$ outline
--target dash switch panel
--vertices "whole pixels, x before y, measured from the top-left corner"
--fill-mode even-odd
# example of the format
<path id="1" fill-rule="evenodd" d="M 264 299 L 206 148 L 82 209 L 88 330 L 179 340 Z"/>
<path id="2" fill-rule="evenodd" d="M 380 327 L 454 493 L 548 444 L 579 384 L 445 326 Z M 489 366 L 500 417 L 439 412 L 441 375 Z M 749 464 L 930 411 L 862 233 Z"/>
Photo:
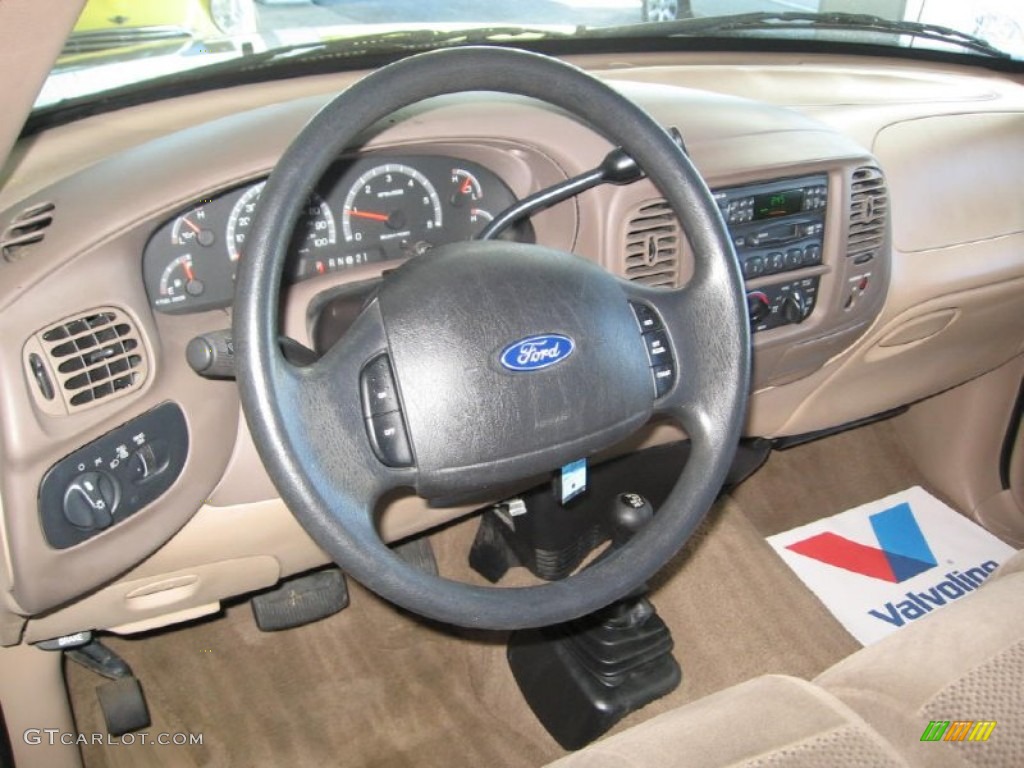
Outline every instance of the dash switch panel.
<path id="1" fill-rule="evenodd" d="M 81 543 L 126 519 L 157 499 L 177 480 L 185 464 L 189 447 L 189 436 L 184 416 L 178 404 L 167 402 L 124 424 L 62 459 L 47 471 L 40 484 L 38 503 L 41 526 L 47 542 L 56 549 L 64 549 Z"/>

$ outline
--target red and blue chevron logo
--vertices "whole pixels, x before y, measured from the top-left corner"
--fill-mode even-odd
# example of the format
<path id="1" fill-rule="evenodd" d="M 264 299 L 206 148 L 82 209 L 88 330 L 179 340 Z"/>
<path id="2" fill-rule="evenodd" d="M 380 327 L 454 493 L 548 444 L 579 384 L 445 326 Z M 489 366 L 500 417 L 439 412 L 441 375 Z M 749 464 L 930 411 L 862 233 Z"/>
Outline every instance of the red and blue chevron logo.
<path id="1" fill-rule="evenodd" d="M 879 547 L 859 543 L 830 532 L 819 534 L 787 546 L 789 550 L 835 567 L 873 578 L 894 583 L 901 583 L 937 566 L 937 562 L 908 504 L 903 503 L 868 517 Z"/>

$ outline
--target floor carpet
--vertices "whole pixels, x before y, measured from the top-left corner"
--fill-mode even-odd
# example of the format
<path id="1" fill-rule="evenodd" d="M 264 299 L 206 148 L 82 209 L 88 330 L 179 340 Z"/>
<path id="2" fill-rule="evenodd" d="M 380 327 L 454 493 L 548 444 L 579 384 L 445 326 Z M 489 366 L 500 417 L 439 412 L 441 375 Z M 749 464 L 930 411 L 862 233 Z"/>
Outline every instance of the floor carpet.
<path id="1" fill-rule="evenodd" d="M 143 682 L 154 721 L 149 733 L 203 733 L 202 746 L 88 746 L 83 749 L 88 768 L 132 766 L 446 766 L 537 767 L 563 754 L 523 703 L 506 662 L 502 633 L 468 633 L 431 624 L 399 611 L 350 582 L 352 605 L 343 612 L 312 625 L 270 634 L 258 632 L 246 602 L 230 606 L 221 617 L 140 637 L 109 637 L 109 645 L 124 656 Z M 616 730 L 743 680 L 771 671 L 810 678 L 859 647 L 772 551 L 763 537 L 919 482 L 891 427 L 883 423 L 775 454 L 761 471 L 717 504 L 699 533 L 652 584 L 652 599 L 672 631 L 685 680 L 675 692 L 627 718 Z M 93 688 L 102 680 L 71 663 L 66 672 L 79 731 L 104 731 Z M 433 536 L 435 551 L 445 575 L 467 577 L 465 557 L 476 526 L 471 520 Z"/>

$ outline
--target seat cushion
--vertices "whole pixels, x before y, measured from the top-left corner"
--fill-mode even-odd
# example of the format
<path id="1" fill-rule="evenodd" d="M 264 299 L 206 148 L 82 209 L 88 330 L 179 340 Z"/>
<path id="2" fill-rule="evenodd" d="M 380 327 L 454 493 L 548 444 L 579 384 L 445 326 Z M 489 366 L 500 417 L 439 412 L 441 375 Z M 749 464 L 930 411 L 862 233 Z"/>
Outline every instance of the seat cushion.
<path id="1" fill-rule="evenodd" d="M 1024 766 L 1024 570 L 1008 571 L 969 597 L 917 621 L 879 643 L 859 651 L 818 676 L 814 681 L 853 708 L 899 749 L 910 763 L 925 766 Z M 955 722 L 996 721 L 996 726 L 986 743 L 946 742 L 921 742 L 922 735 L 931 720 Z"/>
<path id="2" fill-rule="evenodd" d="M 552 763 L 552 768 L 597 768 L 701 766 L 735 766 L 746 768 L 781 766 L 800 768 L 871 766 L 885 767 L 906 765 L 897 752 L 860 717 L 832 695 L 803 680 L 785 676 L 764 676 L 741 684 L 663 714 Z"/>

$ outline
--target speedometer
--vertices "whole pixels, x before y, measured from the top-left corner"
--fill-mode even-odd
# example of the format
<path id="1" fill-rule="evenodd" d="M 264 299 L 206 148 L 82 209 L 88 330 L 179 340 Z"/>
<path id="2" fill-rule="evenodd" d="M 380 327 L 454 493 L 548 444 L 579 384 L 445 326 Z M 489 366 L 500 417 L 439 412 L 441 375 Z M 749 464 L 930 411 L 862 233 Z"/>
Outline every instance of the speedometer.
<path id="1" fill-rule="evenodd" d="M 295 275 L 304 275 L 309 270 L 309 265 L 317 262 L 319 253 L 329 251 L 336 243 L 336 228 L 333 214 L 327 203 L 318 195 L 314 193 L 301 213 L 295 229 L 290 252 L 295 262 L 293 268 Z M 257 204 L 265 182 L 261 182 L 247 190 L 234 205 L 227 223 L 226 240 L 228 255 L 231 261 L 238 261 L 244 250 L 244 244 L 255 215 Z"/>
<path id="2" fill-rule="evenodd" d="M 405 164 L 392 163 L 374 166 L 360 175 L 350 188 L 345 198 L 342 216 L 342 232 L 345 243 L 365 250 L 369 257 L 385 252 L 404 251 L 408 256 L 433 246 L 433 234 L 439 234 L 443 224 L 441 200 L 434 185 L 419 171 Z"/>

